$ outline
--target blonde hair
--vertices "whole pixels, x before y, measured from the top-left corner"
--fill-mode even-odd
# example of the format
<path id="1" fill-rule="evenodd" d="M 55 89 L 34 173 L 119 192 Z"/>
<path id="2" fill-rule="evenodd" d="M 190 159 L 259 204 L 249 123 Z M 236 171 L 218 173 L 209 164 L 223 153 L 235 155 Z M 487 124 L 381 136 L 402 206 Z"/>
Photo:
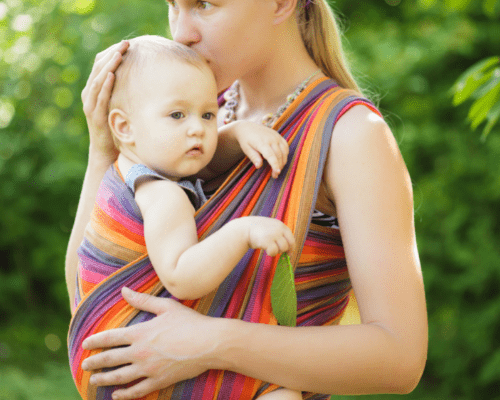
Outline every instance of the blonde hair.
<path id="1" fill-rule="evenodd" d="M 298 19 L 298 23 L 303 41 L 310 56 L 321 69 L 324 74 L 333 79 L 342 87 L 355 90 L 361 93 L 361 89 L 356 82 L 350 71 L 342 48 L 340 27 L 339 27 L 333 11 L 326 0 L 299 0 L 297 5 Z"/>

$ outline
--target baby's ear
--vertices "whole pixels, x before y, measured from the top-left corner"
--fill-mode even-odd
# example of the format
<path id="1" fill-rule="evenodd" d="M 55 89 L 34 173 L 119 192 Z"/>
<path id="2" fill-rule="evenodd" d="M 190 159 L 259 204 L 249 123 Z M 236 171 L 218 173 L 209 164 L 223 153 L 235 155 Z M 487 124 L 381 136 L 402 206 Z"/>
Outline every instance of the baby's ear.
<path id="1" fill-rule="evenodd" d="M 133 132 L 131 128 L 130 121 L 128 115 L 122 110 L 118 109 L 114 109 L 110 111 L 108 118 L 109 125 L 111 129 L 113 134 L 121 143 L 126 144 L 134 144 L 134 139 Z"/>

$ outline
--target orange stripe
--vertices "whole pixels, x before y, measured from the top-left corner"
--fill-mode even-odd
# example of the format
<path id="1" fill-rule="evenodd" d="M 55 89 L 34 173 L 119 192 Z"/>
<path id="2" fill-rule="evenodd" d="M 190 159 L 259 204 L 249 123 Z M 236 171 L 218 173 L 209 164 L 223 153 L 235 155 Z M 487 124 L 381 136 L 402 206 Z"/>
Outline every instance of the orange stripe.
<path id="1" fill-rule="evenodd" d="M 144 236 L 139 234 L 136 234 L 130 231 L 117 221 L 104 212 L 103 210 L 96 206 L 93 211 L 92 216 L 92 228 L 95 225 L 104 225 L 109 228 L 112 233 L 110 241 L 116 237 L 120 237 L 116 234 L 119 234 L 133 243 L 140 245 L 144 247 L 145 243 Z"/>

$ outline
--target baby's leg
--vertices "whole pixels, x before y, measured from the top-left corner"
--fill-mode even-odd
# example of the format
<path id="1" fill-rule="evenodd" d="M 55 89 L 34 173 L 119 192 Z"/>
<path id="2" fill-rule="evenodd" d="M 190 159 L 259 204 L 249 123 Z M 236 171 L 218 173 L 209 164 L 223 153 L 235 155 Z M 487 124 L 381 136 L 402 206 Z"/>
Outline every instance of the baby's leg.
<path id="1" fill-rule="evenodd" d="M 258 400 L 302 400 L 302 396 L 301 392 L 295 391 L 290 389 L 282 388 L 258 397 Z"/>

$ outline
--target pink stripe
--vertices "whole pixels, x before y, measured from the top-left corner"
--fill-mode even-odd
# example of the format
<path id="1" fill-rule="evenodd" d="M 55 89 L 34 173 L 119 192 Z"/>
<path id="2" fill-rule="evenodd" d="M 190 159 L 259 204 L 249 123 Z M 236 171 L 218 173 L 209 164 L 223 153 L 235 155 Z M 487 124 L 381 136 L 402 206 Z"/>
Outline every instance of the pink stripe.
<path id="1" fill-rule="evenodd" d="M 341 110 L 336 119 L 335 122 L 336 123 L 348 110 L 357 105 L 361 105 L 365 106 L 375 113 L 382 117 L 382 116 L 379 110 L 374 107 L 369 103 L 365 101 L 361 100 L 357 100 L 348 104 Z"/>
<path id="2" fill-rule="evenodd" d="M 116 268 L 107 264 L 102 263 L 92 258 L 82 255 L 80 255 L 79 269 L 86 270 L 98 273 L 106 277 L 110 275 L 115 272 L 119 268 Z"/>
<path id="3" fill-rule="evenodd" d="M 242 398 L 242 394 L 246 379 L 246 376 L 239 374 L 238 373 L 232 383 L 232 388 L 229 400 L 238 400 Z"/>
<path id="4" fill-rule="evenodd" d="M 90 270 L 85 269 L 81 269 L 80 271 L 82 280 L 89 283 L 95 284 L 99 283 L 105 279 L 108 275 L 105 275 L 90 271 Z"/>
<path id="5" fill-rule="evenodd" d="M 102 196 L 96 196 L 96 202 L 99 208 L 106 214 L 114 220 L 118 222 L 131 232 L 138 235 L 143 235 L 143 224 L 139 223 L 136 221 L 127 217 L 125 213 L 121 211 L 116 209 L 109 204 L 107 199 Z"/>

